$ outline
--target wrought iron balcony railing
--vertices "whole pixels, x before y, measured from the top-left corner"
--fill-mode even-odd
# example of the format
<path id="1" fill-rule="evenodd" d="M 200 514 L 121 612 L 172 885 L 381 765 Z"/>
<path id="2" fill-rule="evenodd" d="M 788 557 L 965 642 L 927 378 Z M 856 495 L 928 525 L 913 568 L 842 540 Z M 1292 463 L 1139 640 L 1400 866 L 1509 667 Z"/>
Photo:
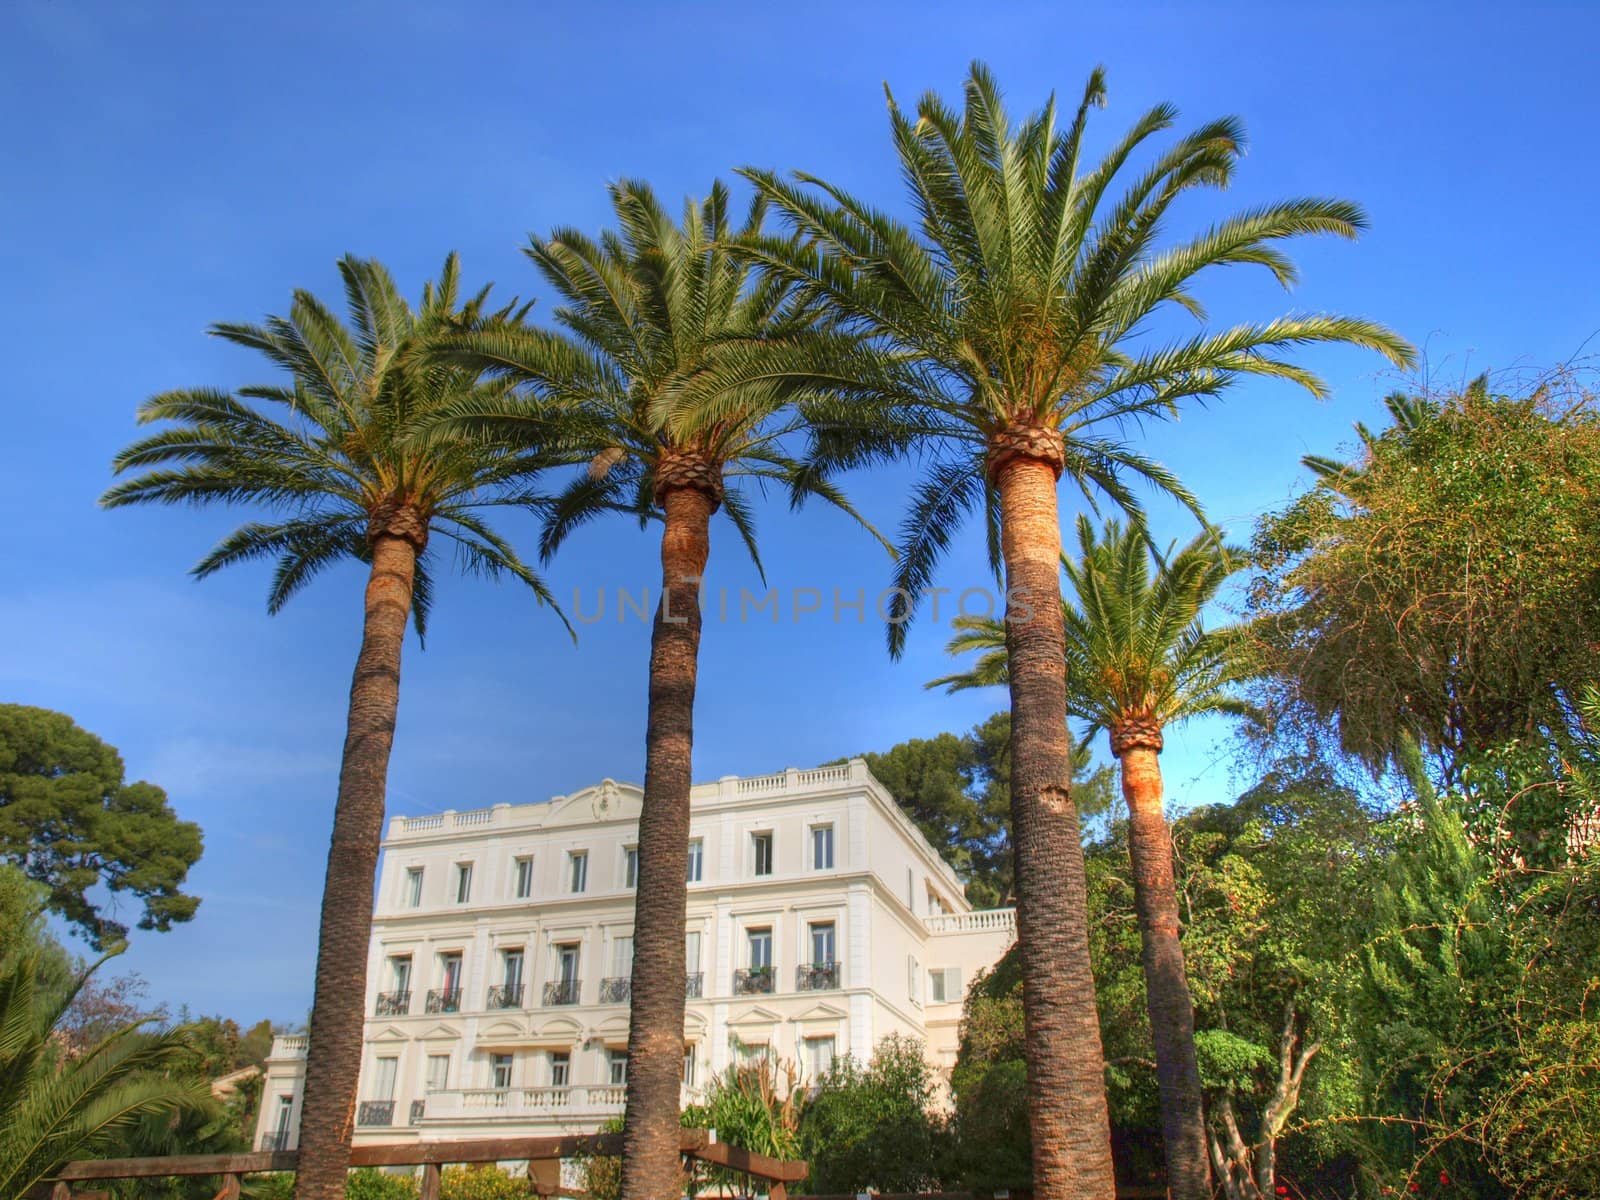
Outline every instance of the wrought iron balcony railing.
<path id="1" fill-rule="evenodd" d="M 411 1101 L 409 1113 L 409 1124 L 416 1125 L 424 1118 L 426 1103 L 424 1099 L 416 1099 Z"/>
<path id="2" fill-rule="evenodd" d="M 259 1150 L 266 1152 L 276 1152 L 290 1149 L 290 1135 L 286 1130 L 262 1135 Z"/>
<path id="3" fill-rule="evenodd" d="M 579 1003 L 580 982 L 576 979 L 549 982 L 545 984 L 543 1001 L 546 1006 L 575 1005 Z"/>
<path id="4" fill-rule="evenodd" d="M 460 989 L 436 989 L 428 991 L 425 1003 L 425 1012 L 430 1014 L 445 1013 L 456 1013 L 460 1011 Z"/>
<path id="5" fill-rule="evenodd" d="M 700 999 L 703 994 L 703 974 L 699 972 L 686 973 L 685 980 L 685 996 L 689 999 Z"/>
<path id="6" fill-rule="evenodd" d="M 488 991 L 486 1005 L 487 1009 L 510 1009 L 520 1007 L 524 988 L 521 983 L 507 983 L 491 986 Z"/>
<path id="7" fill-rule="evenodd" d="M 395 1102 L 391 1100 L 385 1101 L 364 1101 L 358 1106 L 357 1125 L 371 1127 L 382 1126 L 386 1127 L 393 1125 Z"/>
<path id="8" fill-rule="evenodd" d="M 631 996 L 631 977 L 609 977 L 601 980 L 600 999 L 601 1004 L 624 1003 L 628 1002 Z"/>
<path id="9" fill-rule="evenodd" d="M 410 1010 L 411 994 L 410 990 L 397 990 L 379 993 L 376 998 L 375 1016 L 387 1016 L 408 1015 Z"/>
<path id="10" fill-rule="evenodd" d="M 840 986 L 839 964 L 835 962 L 816 962 L 808 964 L 801 964 L 797 971 L 797 990 L 804 991 L 835 990 Z"/>
<path id="11" fill-rule="evenodd" d="M 733 991 L 735 995 L 770 994 L 774 991 L 774 973 L 770 966 L 735 969 L 733 979 Z"/>

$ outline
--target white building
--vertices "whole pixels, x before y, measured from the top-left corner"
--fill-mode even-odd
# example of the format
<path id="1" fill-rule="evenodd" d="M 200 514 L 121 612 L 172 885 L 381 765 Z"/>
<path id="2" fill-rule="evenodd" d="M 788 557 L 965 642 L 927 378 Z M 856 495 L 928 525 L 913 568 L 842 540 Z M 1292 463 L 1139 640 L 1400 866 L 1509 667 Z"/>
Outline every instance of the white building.
<path id="1" fill-rule="evenodd" d="M 550 802 L 392 819 L 384 845 L 368 969 L 365 1041 L 356 1142 L 591 1131 L 623 1109 L 639 788 L 609 781 Z M 1015 937 L 1013 910 L 971 911 L 958 878 L 859 759 L 848 764 L 698 785 L 693 789 L 685 973 L 687 1004 L 684 1068 L 685 1098 L 740 1054 L 771 1053 L 813 1078 L 842 1052 L 865 1059 L 881 1039 L 895 1032 L 920 1039 L 941 1072 L 954 1063 L 964 987 L 975 971 L 993 965 Z M 268 1061 L 258 1132 L 262 1147 L 294 1146 L 306 1039 L 280 1036 Z"/>

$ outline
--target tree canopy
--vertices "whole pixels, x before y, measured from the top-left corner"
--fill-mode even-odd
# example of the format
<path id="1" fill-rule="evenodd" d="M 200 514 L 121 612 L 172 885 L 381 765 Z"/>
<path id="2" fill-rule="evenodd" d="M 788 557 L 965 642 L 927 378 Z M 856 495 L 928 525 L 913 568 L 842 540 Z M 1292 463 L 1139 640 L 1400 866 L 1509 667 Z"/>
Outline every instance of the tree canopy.
<path id="1" fill-rule="evenodd" d="M 1565 725 L 1584 686 L 1596 682 L 1600 623 L 1600 419 L 1591 394 L 1558 375 L 1521 394 L 1500 393 L 1482 376 L 1457 393 L 1390 397 L 1392 425 L 1378 434 L 1358 426 L 1362 445 L 1350 462 L 1308 458 L 1320 480 L 1308 492 L 1259 523 L 1253 546 L 1257 567 L 1247 600 L 1262 664 L 1274 677 L 1267 691 L 1280 711 L 1300 707 L 1336 729 L 1341 748 L 1378 770 L 1406 739 L 1414 739 L 1450 768 L 1461 756 L 1517 738 L 1547 738 L 1553 728 Z"/>
<path id="2" fill-rule="evenodd" d="M 127 937 L 128 925 L 114 918 L 119 899 L 132 896 L 143 905 L 138 928 L 163 931 L 192 918 L 200 900 L 181 891 L 189 870 L 203 853 L 200 826 L 179 819 L 159 786 L 143 781 L 128 783 L 118 750 L 81 728 L 64 714 L 25 705 L 0 704 L 0 856 L 47 889 L 49 908 L 74 926 L 96 950 L 112 947 Z"/>

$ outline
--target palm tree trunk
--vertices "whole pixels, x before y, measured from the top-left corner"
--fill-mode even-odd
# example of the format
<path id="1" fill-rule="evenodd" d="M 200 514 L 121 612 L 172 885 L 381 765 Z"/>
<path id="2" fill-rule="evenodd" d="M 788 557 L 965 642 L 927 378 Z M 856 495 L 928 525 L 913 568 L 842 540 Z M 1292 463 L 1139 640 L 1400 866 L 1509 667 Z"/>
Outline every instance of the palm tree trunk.
<path id="1" fill-rule="evenodd" d="M 1193 1007 L 1186 977 L 1174 873 L 1173 847 L 1163 809 L 1163 787 L 1159 761 L 1160 733 L 1151 738 L 1113 731 L 1113 745 L 1120 757 L 1122 790 L 1130 815 L 1130 854 L 1150 1023 L 1153 1036 L 1169 1191 L 1173 1200 L 1207 1200 L 1212 1194 L 1201 1086 L 1195 1049 Z"/>
<path id="2" fill-rule="evenodd" d="M 1041 1200 L 1112 1200 L 1114 1187 L 1103 1058 L 1089 950 L 1086 877 L 1077 812 L 1070 795 L 1071 772 L 1063 659 L 1064 639 L 1059 578 L 1060 536 L 1056 488 L 1059 462 L 1013 452 L 991 469 L 1001 500 L 1002 545 L 1008 588 L 1006 624 L 1012 719 L 1012 809 L 1035 1197 Z"/>
<path id="3" fill-rule="evenodd" d="M 699 487 L 683 486 L 670 489 L 663 499 L 665 522 L 661 546 L 662 594 L 653 629 L 648 698 L 647 758 L 639 835 L 626 1104 L 623 1137 L 621 1196 L 626 1200 L 667 1200 L 680 1195 L 680 1085 L 684 1048 L 685 988 L 685 938 L 693 717 L 701 626 L 699 587 L 709 551 L 709 521 L 718 501 Z"/>
<path id="4" fill-rule="evenodd" d="M 401 655 L 412 600 L 419 543 L 410 537 L 386 533 L 372 539 L 372 565 L 366 590 L 363 638 L 352 683 L 336 811 L 322 903 L 317 965 L 300 1127 L 296 1200 L 344 1200 L 362 1050 L 366 970 L 372 918 L 374 878 L 384 821 L 387 772 L 398 708 Z"/>

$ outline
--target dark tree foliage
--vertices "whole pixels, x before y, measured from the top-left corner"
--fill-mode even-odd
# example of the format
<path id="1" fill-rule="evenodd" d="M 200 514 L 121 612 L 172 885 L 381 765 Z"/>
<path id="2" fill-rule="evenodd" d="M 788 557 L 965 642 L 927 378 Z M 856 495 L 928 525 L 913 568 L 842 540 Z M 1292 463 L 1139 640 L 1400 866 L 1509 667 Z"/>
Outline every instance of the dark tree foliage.
<path id="1" fill-rule="evenodd" d="M 819 1081 L 800 1121 L 800 1153 L 811 1164 L 808 1189 L 817 1193 L 912 1192 L 937 1187 L 943 1143 L 943 1122 L 931 1111 L 936 1082 L 920 1042 L 893 1034 L 879 1043 L 865 1066 L 849 1055 L 840 1057 Z"/>
<path id="2" fill-rule="evenodd" d="M 1566 377 L 1551 378 L 1523 395 L 1497 394 L 1484 376 L 1456 394 L 1390 397 L 1393 426 L 1376 435 L 1358 425 L 1362 445 L 1350 463 L 1307 459 L 1321 479 L 1310 491 L 1258 524 L 1253 549 L 1258 568 L 1247 604 L 1265 667 L 1276 677 L 1268 692 L 1280 711 L 1302 708 L 1336 729 L 1341 748 L 1380 770 L 1407 737 L 1438 758 L 1447 779 L 1463 756 L 1519 738 L 1548 739 L 1572 720 L 1572 706 L 1585 685 L 1596 681 L 1600 630 L 1600 421 L 1591 394 Z"/>
<path id="3" fill-rule="evenodd" d="M 964 880 L 967 900 L 977 908 L 1000 906 L 1011 901 L 1013 878 L 1010 793 L 1010 713 L 999 711 L 964 734 L 946 732 L 929 739 L 911 739 L 880 753 L 861 754 L 874 776 L 885 785 L 931 843 Z M 1108 814 L 1115 795 L 1115 779 L 1109 767 L 1091 768 L 1089 748 L 1081 744 L 1074 752 L 1074 801 L 1086 823 Z"/>
<path id="4" fill-rule="evenodd" d="M 109 915 L 123 895 L 134 897 L 144 906 L 138 928 L 164 931 L 193 917 L 200 900 L 180 890 L 189 870 L 202 854 L 199 825 L 179 820 L 161 788 L 147 782 L 125 783 L 123 763 L 117 751 L 58 712 L 23 705 L 0 704 L 0 858 L 17 866 L 48 890 L 48 907 L 76 927 L 97 951 L 124 941 L 129 928 Z M 110 904 L 90 898 L 97 887 L 109 891 Z"/>

